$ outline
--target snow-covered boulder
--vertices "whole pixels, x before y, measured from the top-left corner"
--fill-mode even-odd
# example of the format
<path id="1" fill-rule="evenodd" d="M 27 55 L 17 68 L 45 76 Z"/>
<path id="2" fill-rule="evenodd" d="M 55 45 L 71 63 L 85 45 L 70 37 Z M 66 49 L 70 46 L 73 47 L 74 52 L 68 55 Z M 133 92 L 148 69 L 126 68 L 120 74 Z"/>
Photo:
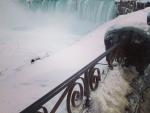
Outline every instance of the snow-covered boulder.
<path id="1" fill-rule="evenodd" d="M 118 18 L 119 22 L 115 25 L 111 26 L 108 30 L 105 35 L 105 42 L 106 50 L 113 46 L 115 44 L 120 43 L 120 46 L 116 50 L 109 54 L 108 54 L 106 59 L 110 65 L 112 64 L 113 60 L 115 60 L 124 66 L 131 66 L 129 65 L 135 66 L 138 72 L 140 72 L 140 74 L 144 74 L 144 71 L 150 62 L 150 26 L 147 24 L 149 20 L 149 8 L 144 10 L 148 13 L 145 14 L 145 20 L 143 17 L 139 18 L 139 21 L 137 25 L 137 17 L 132 15 L 134 15 L 134 13 L 130 15 L 125 16 L 121 16 L 125 18 L 123 19 Z M 127 20 L 124 19 L 128 18 L 127 19 Z"/>

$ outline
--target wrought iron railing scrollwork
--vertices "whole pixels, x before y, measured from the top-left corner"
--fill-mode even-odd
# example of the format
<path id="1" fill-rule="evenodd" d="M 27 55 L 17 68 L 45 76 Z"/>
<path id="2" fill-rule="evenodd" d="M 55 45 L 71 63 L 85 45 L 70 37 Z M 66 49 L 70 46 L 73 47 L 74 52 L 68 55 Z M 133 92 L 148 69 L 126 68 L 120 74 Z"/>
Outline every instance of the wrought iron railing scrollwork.
<path id="1" fill-rule="evenodd" d="M 55 113 L 64 99 L 66 99 L 66 103 L 67 111 L 68 113 L 72 113 L 72 109 L 80 109 L 84 110 L 84 108 L 86 108 L 90 107 L 90 102 L 91 98 L 90 97 L 90 93 L 91 91 L 95 91 L 98 87 L 99 85 L 99 81 L 101 81 L 101 74 L 100 69 L 95 65 L 98 65 L 100 60 L 101 60 L 107 55 L 115 49 L 120 44 L 116 44 L 95 59 L 72 76 L 59 85 L 51 91 L 44 96 L 28 107 L 19 113 L 48 113 Z M 58 100 L 54 106 L 51 110 L 51 111 L 47 108 L 43 106 L 61 92 L 62 92 L 63 90 L 63 92 Z"/>

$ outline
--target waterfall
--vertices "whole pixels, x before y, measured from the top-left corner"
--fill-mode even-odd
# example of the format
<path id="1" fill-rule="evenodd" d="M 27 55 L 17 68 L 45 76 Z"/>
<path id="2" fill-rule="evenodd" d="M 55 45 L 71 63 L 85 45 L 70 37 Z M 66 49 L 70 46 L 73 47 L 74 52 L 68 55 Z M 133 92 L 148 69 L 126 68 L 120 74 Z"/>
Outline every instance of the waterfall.
<path id="1" fill-rule="evenodd" d="M 31 9 L 35 11 L 38 10 L 54 12 L 59 12 L 67 14 L 75 15 L 79 18 L 81 19 L 90 21 L 98 23 L 103 23 L 115 17 L 116 8 L 115 7 L 115 1 L 113 0 L 19 0 L 21 1 L 27 6 Z"/>

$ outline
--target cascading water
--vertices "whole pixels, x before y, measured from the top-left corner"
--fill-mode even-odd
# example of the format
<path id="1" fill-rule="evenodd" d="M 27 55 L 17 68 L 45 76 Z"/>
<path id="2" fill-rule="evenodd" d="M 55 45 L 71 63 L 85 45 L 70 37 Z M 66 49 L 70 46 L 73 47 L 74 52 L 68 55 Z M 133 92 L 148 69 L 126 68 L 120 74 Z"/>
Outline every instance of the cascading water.
<path id="1" fill-rule="evenodd" d="M 116 16 L 116 12 L 115 1 L 113 0 L 18 0 L 26 7 L 34 12 L 36 12 L 40 11 L 44 13 L 50 14 L 52 16 L 49 18 L 54 18 L 59 15 L 58 19 L 59 18 L 65 18 L 65 20 L 69 21 L 69 30 L 74 34 L 80 35 L 84 35 L 92 31 L 98 26 L 103 23 L 108 21 L 112 19 Z"/>
<path id="2" fill-rule="evenodd" d="M 26 6 L 35 11 L 37 10 L 41 10 L 45 11 L 45 10 L 53 12 L 59 12 L 64 13 L 71 14 L 75 15 L 81 19 L 87 20 L 90 21 L 97 23 L 102 23 L 107 21 L 115 17 L 116 10 L 115 5 L 115 1 L 113 0 L 21 0 Z"/>

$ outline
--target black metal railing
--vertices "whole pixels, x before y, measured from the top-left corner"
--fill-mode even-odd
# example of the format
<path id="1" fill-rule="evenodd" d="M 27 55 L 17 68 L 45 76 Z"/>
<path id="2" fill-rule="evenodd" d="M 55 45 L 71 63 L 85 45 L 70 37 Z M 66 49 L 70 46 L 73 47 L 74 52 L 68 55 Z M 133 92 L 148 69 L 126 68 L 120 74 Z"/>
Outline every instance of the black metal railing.
<path id="1" fill-rule="evenodd" d="M 77 108 L 82 105 L 82 109 L 90 107 L 90 93 L 91 91 L 95 91 L 98 87 L 100 79 L 101 81 L 101 76 L 100 69 L 97 67 L 96 66 L 102 59 L 120 45 L 118 44 L 117 44 L 113 46 L 105 52 L 99 56 L 91 62 L 76 73 L 72 76 L 59 85 L 44 96 L 28 107 L 19 113 L 48 113 L 49 111 L 44 105 L 61 92 L 63 91 L 62 95 L 60 97 L 54 106 L 51 110 L 50 113 L 55 113 L 58 108 L 64 99 L 65 97 L 67 104 L 67 111 L 68 113 L 72 113 L 72 108 Z M 74 88 L 77 87 L 79 88 Z M 80 79 L 80 83 L 79 81 Z"/>

